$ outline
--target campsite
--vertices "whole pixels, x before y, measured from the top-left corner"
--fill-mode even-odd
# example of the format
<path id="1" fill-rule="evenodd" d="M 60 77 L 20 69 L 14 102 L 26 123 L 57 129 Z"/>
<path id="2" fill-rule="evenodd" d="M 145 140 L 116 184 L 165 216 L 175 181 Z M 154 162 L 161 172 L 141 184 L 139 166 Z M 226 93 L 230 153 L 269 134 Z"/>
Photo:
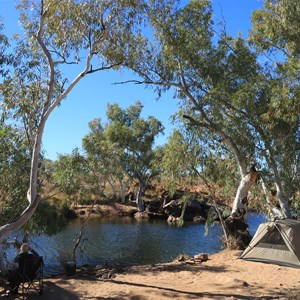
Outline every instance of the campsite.
<path id="1" fill-rule="evenodd" d="M 300 80 L 300 0 L 15 0 L 1 0 L 0 21 L 0 297 L 60 299 L 127 299 L 131 300 L 166 299 L 299 299 L 300 289 Z"/>
<path id="2" fill-rule="evenodd" d="M 201 263 L 195 263 L 191 261 L 181 262 L 176 261 L 172 263 L 133 267 L 116 274 L 110 279 L 97 278 L 93 275 L 79 274 L 69 277 L 62 276 L 45 280 L 44 293 L 42 297 L 32 292 L 30 299 L 53 299 L 66 300 L 89 299 L 105 299 L 126 300 L 130 299 L 149 300 L 162 300 L 177 299 L 181 300 L 196 299 L 211 300 L 216 299 L 221 300 L 225 299 L 242 300 L 269 300 L 273 299 L 290 300 L 299 300 L 300 278 L 300 269 L 244 260 L 238 258 L 242 251 L 224 251 L 210 256 L 208 261 Z"/>
<path id="3" fill-rule="evenodd" d="M 300 299 L 300 260 L 299 249 L 300 241 L 299 237 L 300 221 L 292 220 L 280 220 L 280 221 L 261 223 L 248 248 L 244 251 L 224 250 L 216 254 L 209 255 L 209 259 L 201 262 L 192 257 L 174 261 L 170 263 L 132 267 L 115 274 L 110 278 L 97 277 L 91 271 L 90 275 L 83 273 L 68 277 L 48 280 L 46 286 L 51 297 L 59 297 L 56 299 L 116 299 L 160 299 L 165 300 L 173 298 L 178 299 L 192 299 L 196 298 L 207 299 L 270 299 L 293 300 Z"/>
<path id="4" fill-rule="evenodd" d="M 208 255 L 208 260 L 202 260 L 196 257 L 185 255 L 167 263 L 159 263 L 131 266 L 110 265 L 106 266 L 78 266 L 75 274 L 60 273 L 44 279 L 44 290 L 42 299 L 59 299 L 63 300 L 72 299 L 154 299 L 192 299 L 196 298 L 207 299 L 265 299 L 300 300 L 300 274 L 299 259 L 295 259 L 299 250 L 299 236 L 298 231 L 300 222 L 295 220 L 280 220 L 278 221 L 261 223 L 254 236 L 249 248 L 245 250 L 222 250 L 217 253 Z M 31 299 L 38 299 L 42 298 L 32 289 L 29 294 Z M 244 259 L 249 249 L 255 251 L 255 247 L 262 250 L 254 252 L 255 258 L 251 253 Z M 0 293 L 4 298 L 5 292 L 3 285 Z M 268 256 L 266 249 L 272 251 L 272 255 Z"/>

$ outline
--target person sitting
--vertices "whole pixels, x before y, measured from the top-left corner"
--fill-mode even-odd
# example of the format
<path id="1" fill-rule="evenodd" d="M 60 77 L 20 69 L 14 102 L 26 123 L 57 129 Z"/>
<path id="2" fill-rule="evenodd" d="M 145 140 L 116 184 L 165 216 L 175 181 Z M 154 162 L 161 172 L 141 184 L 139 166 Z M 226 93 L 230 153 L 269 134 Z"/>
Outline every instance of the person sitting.
<path id="1" fill-rule="evenodd" d="M 7 294 L 14 294 L 14 295 L 18 294 L 18 290 L 19 286 L 22 281 L 22 277 L 24 269 L 24 261 L 27 259 L 31 259 L 35 257 L 39 258 L 39 254 L 34 250 L 26 243 L 23 243 L 20 248 L 20 252 L 19 253 L 16 257 L 14 261 L 18 264 L 18 268 L 17 268 L 8 272 L 7 281 L 8 279 L 10 289 L 7 292 Z M 31 253 L 28 252 L 30 251 Z"/>

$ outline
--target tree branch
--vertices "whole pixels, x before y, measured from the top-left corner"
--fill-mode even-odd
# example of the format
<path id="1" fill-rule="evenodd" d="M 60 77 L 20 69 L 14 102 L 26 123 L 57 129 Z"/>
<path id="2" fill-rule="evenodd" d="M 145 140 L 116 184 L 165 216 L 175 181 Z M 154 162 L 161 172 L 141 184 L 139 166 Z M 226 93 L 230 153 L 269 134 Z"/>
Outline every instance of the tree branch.
<path id="1" fill-rule="evenodd" d="M 247 173 L 245 160 L 236 144 L 234 142 L 231 137 L 217 127 L 216 124 L 203 122 L 200 122 L 196 120 L 192 117 L 187 115 L 183 115 L 183 119 L 184 118 L 190 121 L 190 123 L 194 125 L 195 126 L 204 127 L 216 133 L 217 134 L 221 137 L 221 142 L 226 145 L 229 146 L 234 153 L 238 161 L 241 176 L 244 177 Z"/>

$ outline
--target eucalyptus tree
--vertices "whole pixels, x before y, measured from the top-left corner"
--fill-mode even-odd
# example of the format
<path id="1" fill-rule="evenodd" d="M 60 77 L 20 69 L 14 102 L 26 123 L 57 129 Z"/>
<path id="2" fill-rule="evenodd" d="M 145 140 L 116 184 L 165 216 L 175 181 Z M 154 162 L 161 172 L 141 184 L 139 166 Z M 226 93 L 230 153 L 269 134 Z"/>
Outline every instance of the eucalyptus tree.
<path id="1" fill-rule="evenodd" d="M 250 52 L 242 39 L 235 40 L 221 32 L 218 40 L 214 29 L 212 19 L 212 11 L 209 1 L 191 1 L 183 8 L 176 7 L 173 1 L 162 2 L 149 8 L 150 23 L 154 30 L 154 37 L 157 41 L 153 43 L 145 39 L 141 47 L 144 51 L 137 52 L 135 61 L 130 67 L 138 73 L 142 78 L 138 83 L 144 83 L 148 85 L 154 85 L 159 94 L 173 86 L 175 95 L 180 101 L 181 108 L 180 113 L 189 123 L 189 127 L 200 128 L 212 140 L 219 141 L 235 155 L 241 177 L 241 181 L 237 192 L 232 211 L 234 219 L 243 223 L 247 207 L 247 198 L 249 189 L 255 182 L 258 172 L 254 169 L 247 168 L 247 162 L 251 162 L 253 155 L 253 145 L 249 145 L 248 138 L 251 130 L 247 126 L 247 119 L 238 117 L 237 112 L 241 113 L 244 107 L 240 108 L 243 99 L 242 94 L 250 85 L 250 81 L 256 81 L 259 68 L 255 55 Z"/>
<path id="2" fill-rule="evenodd" d="M 155 139 L 158 135 L 163 133 L 164 128 L 161 122 L 151 115 L 146 119 L 141 118 L 140 116 L 143 106 L 138 100 L 135 104 L 126 109 L 122 109 L 118 104 L 109 105 L 107 112 L 108 122 L 107 133 L 109 140 L 113 143 L 116 148 L 122 149 L 121 160 L 122 164 L 127 176 L 138 183 L 138 189 L 136 199 L 137 206 L 140 212 L 144 211 L 142 196 L 146 187 L 152 178 L 154 178 L 157 174 L 157 170 L 153 164 L 155 158 L 154 145 Z"/>
<path id="3" fill-rule="evenodd" d="M 177 129 L 173 131 L 173 132 L 168 139 L 167 143 L 163 147 L 163 153 L 161 163 L 161 177 L 166 178 L 169 186 L 173 187 L 183 182 L 188 180 L 192 182 L 199 173 L 202 173 L 204 164 L 204 159 L 207 154 L 206 149 L 200 144 L 198 139 L 194 132 L 190 131 L 183 131 L 181 127 L 181 130 Z"/>
<path id="4" fill-rule="evenodd" d="M 1 90 L 5 114 L 15 118 L 26 126 L 29 140 L 31 144 L 31 167 L 29 188 L 27 194 L 28 205 L 20 215 L 10 223 L 0 225 L 0 241 L 27 222 L 31 217 L 40 201 L 38 180 L 40 155 L 43 135 L 46 122 L 49 116 L 58 105 L 67 97 L 78 82 L 91 73 L 118 67 L 126 57 L 130 57 L 130 50 L 129 45 L 134 44 L 134 37 L 140 20 L 138 11 L 140 7 L 141 1 L 103 1 L 99 0 L 83 1 L 27 0 L 18 2 L 21 16 L 20 21 L 24 29 L 24 33 L 18 36 L 18 44 L 14 52 L 20 63 L 12 71 L 10 79 L 2 83 Z M 73 65 L 80 65 L 82 69 L 73 79 L 62 73 L 70 69 L 74 71 L 79 70 Z M 90 65 L 95 57 L 94 68 Z"/>
<path id="5" fill-rule="evenodd" d="M 282 199 L 280 203 L 288 201 L 298 190 L 300 179 L 300 105 L 299 97 L 300 85 L 299 68 L 300 70 L 300 45 L 299 28 L 296 24 L 300 22 L 300 4 L 299 0 L 290 0 L 274 1 L 266 0 L 262 8 L 254 12 L 252 16 L 253 27 L 250 35 L 251 41 L 256 48 L 266 60 L 270 66 L 272 78 L 272 96 L 270 102 L 270 109 L 269 114 L 265 114 L 265 118 L 270 124 L 268 130 L 272 131 L 274 136 L 276 136 L 276 143 L 270 142 L 266 144 L 267 149 L 264 153 L 264 157 L 269 163 L 270 167 L 273 171 L 275 184 L 278 197 Z"/>
<path id="6" fill-rule="evenodd" d="M 87 183 L 87 179 L 90 172 L 88 164 L 84 156 L 79 153 L 78 149 L 74 149 L 72 154 L 59 155 L 57 160 L 53 164 L 53 168 L 52 179 L 56 186 L 64 193 L 68 196 L 69 200 L 76 202 L 82 199 L 87 199 L 91 196 L 89 192 L 90 187 Z"/>
<path id="7" fill-rule="evenodd" d="M 228 220 L 228 226 L 235 232 L 235 223 L 246 229 L 245 218 L 248 202 L 248 193 L 251 187 L 256 182 L 259 173 L 255 167 L 261 164 L 274 172 L 271 163 L 279 159 L 278 155 L 265 159 L 264 153 L 282 137 L 285 129 L 281 125 L 284 119 L 272 114 L 272 99 L 283 98 L 293 82 L 289 80 L 284 83 L 287 78 L 272 76 L 276 71 L 261 62 L 259 54 L 241 37 L 235 39 L 227 34 L 223 29 L 216 29 L 213 23 L 211 3 L 207 0 L 191 1 L 184 7 L 175 6 L 178 1 L 169 1 L 159 2 L 149 7 L 148 13 L 154 33 L 151 41 L 145 38 L 137 52 L 135 61 L 129 66 L 141 76 L 141 80 L 131 81 L 137 83 L 155 87 L 159 94 L 170 88 L 174 89 L 175 95 L 180 101 L 180 114 L 190 128 L 201 129 L 204 138 L 214 142 L 218 146 L 226 149 L 235 157 L 240 175 L 240 181 L 232 208 L 231 216 Z M 289 217 L 290 213 L 286 200 L 279 197 L 280 204 L 284 216 Z M 298 106 L 295 104 L 291 106 L 285 105 L 286 112 L 292 112 Z M 296 89 L 288 98 L 286 104 L 295 99 Z M 249 235 L 245 230 L 245 243 L 249 242 Z M 279 89 L 283 84 L 287 90 Z"/>
<path id="8" fill-rule="evenodd" d="M 127 109 L 123 109 L 117 104 L 108 105 L 107 110 L 107 124 L 103 127 L 100 125 L 91 127 L 92 131 L 83 139 L 83 144 L 88 154 L 103 162 L 104 172 L 109 172 L 120 180 L 126 177 L 138 183 L 138 189 L 136 199 L 138 209 L 142 212 L 144 209 L 142 198 L 143 193 L 150 180 L 157 175 L 157 170 L 155 162 L 156 156 L 153 148 L 155 139 L 159 134 L 163 133 L 163 127 L 160 121 L 150 115 L 147 119 L 140 118 L 140 115 L 143 107 L 139 100 L 133 105 L 129 106 Z"/>
<path id="9" fill-rule="evenodd" d="M 125 203 L 125 195 L 128 177 L 127 179 L 124 169 L 122 165 L 121 156 L 122 150 L 114 146 L 106 136 L 106 126 L 102 124 L 101 119 L 94 119 L 89 123 L 90 133 L 83 138 L 82 141 L 83 147 L 85 151 L 87 161 L 88 161 L 94 174 L 99 174 L 98 179 L 98 185 L 105 187 L 101 190 L 104 190 L 107 182 L 112 189 L 114 198 L 117 199 L 121 198 L 123 203 Z M 115 183 L 117 181 L 120 188 L 120 193 Z"/>
<path id="10" fill-rule="evenodd" d="M 0 75 L 3 77 L 7 76 L 8 72 L 8 67 L 13 61 L 13 55 L 8 53 L 7 49 L 8 49 L 10 45 L 9 42 L 8 37 L 4 34 L 2 33 L 4 29 L 4 27 L 0 19 Z M 1 106 L 0 108 L 1 110 Z"/>
<path id="11" fill-rule="evenodd" d="M 251 34 L 251 39 L 260 50 L 272 52 L 278 55 L 278 50 L 287 59 L 292 61 L 294 66 L 299 69 L 300 39 L 300 30 L 298 25 L 300 21 L 300 11 L 299 7 L 300 3 L 299 0 L 283 0 L 279 1 L 271 0 L 265 0 L 262 8 L 253 12 L 252 17 L 253 28 Z M 275 57 L 279 59 L 279 56 Z"/>

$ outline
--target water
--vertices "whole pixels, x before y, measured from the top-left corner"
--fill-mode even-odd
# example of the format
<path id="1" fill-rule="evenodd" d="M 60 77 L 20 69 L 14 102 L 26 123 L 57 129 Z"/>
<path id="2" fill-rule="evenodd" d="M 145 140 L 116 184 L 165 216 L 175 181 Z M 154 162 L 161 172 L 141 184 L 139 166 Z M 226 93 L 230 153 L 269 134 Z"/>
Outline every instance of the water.
<path id="1" fill-rule="evenodd" d="M 153 264 L 171 261 L 181 254 L 192 255 L 204 252 L 210 254 L 215 253 L 221 250 L 223 246 L 221 238 L 223 233 L 220 225 L 216 224 L 210 227 L 208 235 L 205 235 L 205 225 L 201 224 L 190 224 L 180 228 L 173 225 L 168 225 L 166 221 L 138 222 L 131 218 L 118 218 L 102 218 L 92 219 L 88 221 L 81 247 L 77 252 L 77 261 L 78 265 L 87 264 L 97 265 L 105 262 L 112 263 L 118 263 L 124 265 L 130 265 Z M 79 233 L 81 225 L 81 220 L 75 219 L 67 229 L 54 236 L 40 235 L 31 237 L 30 243 L 37 252 L 44 257 L 45 266 L 48 274 L 62 272 L 62 261 L 67 261 L 68 259 L 66 255 L 70 252 Z M 260 214 L 249 214 L 248 219 L 250 234 L 254 234 L 259 224 L 266 220 L 264 216 Z M 8 249 L 7 253 L 8 259 L 13 259 L 15 254 L 13 249 Z"/>

